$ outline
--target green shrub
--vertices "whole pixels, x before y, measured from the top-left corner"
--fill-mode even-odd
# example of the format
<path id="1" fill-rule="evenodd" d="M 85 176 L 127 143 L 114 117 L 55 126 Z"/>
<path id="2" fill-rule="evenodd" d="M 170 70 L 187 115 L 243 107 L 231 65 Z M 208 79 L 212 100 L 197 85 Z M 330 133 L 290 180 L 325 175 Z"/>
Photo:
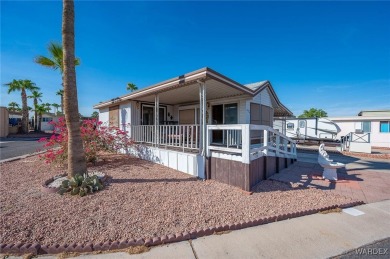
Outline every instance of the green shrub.
<path id="1" fill-rule="evenodd" d="M 104 187 L 101 181 L 97 175 L 89 176 L 86 174 L 83 176 L 79 174 L 77 174 L 69 180 L 64 180 L 61 185 L 59 190 L 58 193 L 62 195 L 67 192 L 70 192 L 71 195 L 78 195 L 82 197 L 90 193 L 96 192 L 103 189 Z"/>

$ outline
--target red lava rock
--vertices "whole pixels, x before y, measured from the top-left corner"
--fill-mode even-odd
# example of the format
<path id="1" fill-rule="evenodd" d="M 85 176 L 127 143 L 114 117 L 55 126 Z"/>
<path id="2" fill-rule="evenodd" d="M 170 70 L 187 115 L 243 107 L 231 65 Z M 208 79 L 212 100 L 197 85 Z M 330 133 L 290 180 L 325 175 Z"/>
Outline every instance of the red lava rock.
<path id="1" fill-rule="evenodd" d="M 135 237 L 145 237 L 160 236 L 162 243 L 174 241 L 162 238 L 170 233 L 183 233 L 183 240 L 188 238 L 183 232 L 187 229 L 201 229 L 199 233 L 189 231 L 190 239 L 205 235 L 205 229 L 211 229 L 212 232 L 229 230 L 225 225 L 241 222 L 241 228 L 268 222 L 255 220 L 290 213 L 294 211 L 302 211 L 340 205 L 351 206 L 358 204 L 351 198 L 316 189 L 293 188 L 288 184 L 266 180 L 254 187 L 249 197 L 235 187 L 213 181 L 201 181 L 191 176 L 160 165 L 129 156 L 108 154 L 103 156 L 104 160 L 89 168 L 92 171 L 100 171 L 110 175 L 106 182 L 110 186 L 103 191 L 83 197 L 45 193 L 40 192 L 42 183 L 65 170 L 61 168 L 44 166 L 37 156 L 12 162 L 0 164 L 0 175 L 2 186 L 0 191 L 1 205 L 0 215 L 2 222 L 0 229 L 2 236 L 2 243 L 7 244 L 1 250 L 11 249 L 12 245 L 21 240 L 28 244 L 40 239 L 41 244 L 63 244 L 91 242 L 102 245 L 109 240 L 131 239 Z M 163 184 L 160 179 L 173 179 Z M 76 247 L 71 246 L 64 249 L 71 251 Z M 204 204 L 213 209 L 204 209 Z M 98 245 L 94 245 L 92 250 L 97 250 Z M 26 228 L 30 231 L 19 231 Z M 29 247 L 31 251 L 37 247 Z M 28 249 L 23 246 L 19 249 Z M 189 197 L 184 199 L 177 197 Z"/>

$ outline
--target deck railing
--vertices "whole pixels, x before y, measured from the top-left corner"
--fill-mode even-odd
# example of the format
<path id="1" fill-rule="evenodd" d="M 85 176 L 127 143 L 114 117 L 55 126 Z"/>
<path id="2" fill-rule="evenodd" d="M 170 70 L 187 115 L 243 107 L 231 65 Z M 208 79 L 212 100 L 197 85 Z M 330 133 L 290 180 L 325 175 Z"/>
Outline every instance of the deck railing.
<path id="1" fill-rule="evenodd" d="M 150 144 L 156 146 L 175 147 L 183 149 L 181 150 L 190 149 L 199 149 L 199 125 L 192 125 L 157 125 L 159 126 L 151 125 L 136 125 L 128 126 L 129 130 L 129 134 L 133 141 L 137 143 L 143 143 Z"/>
<path id="2" fill-rule="evenodd" d="M 242 161 L 247 163 L 257 157 L 265 155 L 282 156 L 296 158 L 296 142 L 274 129 L 268 126 L 262 125 L 238 124 L 233 124 L 229 125 L 207 125 L 207 142 L 208 156 L 210 156 L 212 151 L 222 152 L 240 155 L 242 156 Z"/>

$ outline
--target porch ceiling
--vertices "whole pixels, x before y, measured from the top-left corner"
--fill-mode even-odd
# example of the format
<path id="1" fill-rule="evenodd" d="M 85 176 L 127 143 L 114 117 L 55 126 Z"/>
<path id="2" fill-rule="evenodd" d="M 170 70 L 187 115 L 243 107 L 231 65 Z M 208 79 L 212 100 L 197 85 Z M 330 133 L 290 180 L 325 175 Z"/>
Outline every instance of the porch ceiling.
<path id="1" fill-rule="evenodd" d="M 173 105 L 191 103 L 199 103 L 199 83 L 194 82 L 185 85 L 172 88 L 163 92 L 159 92 L 159 100 L 161 104 L 166 104 Z M 206 99 L 209 100 L 217 99 L 236 96 L 251 96 L 248 94 L 246 94 L 241 90 L 234 88 L 214 79 L 209 79 L 205 81 L 206 89 Z M 154 102 L 155 94 L 152 94 L 147 96 L 141 97 L 136 99 L 137 101 L 148 102 Z"/>

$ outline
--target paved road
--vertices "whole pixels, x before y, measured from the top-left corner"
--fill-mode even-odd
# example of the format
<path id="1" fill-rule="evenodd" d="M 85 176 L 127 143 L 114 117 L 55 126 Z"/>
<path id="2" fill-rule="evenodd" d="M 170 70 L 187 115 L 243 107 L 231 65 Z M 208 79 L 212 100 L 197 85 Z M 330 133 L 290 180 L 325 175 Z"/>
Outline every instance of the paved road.
<path id="1" fill-rule="evenodd" d="M 2 160 L 10 158 L 28 154 L 33 153 L 39 151 L 43 149 L 43 143 L 38 142 L 39 138 L 0 138 L 0 160 Z"/>
<path id="2" fill-rule="evenodd" d="M 340 162 L 346 164 L 347 164 L 347 169 L 353 169 L 366 170 L 378 172 L 390 173 L 390 160 L 386 159 L 380 159 L 364 158 L 360 159 L 356 157 L 353 157 L 340 154 L 328 153 L 331 159 L 336 162 Z M 297 160 L 299 161 L 313 163 L 317 163 L 318 156 L 318 152 L 315 152 L 298 150 L 297 156 Z"/>

